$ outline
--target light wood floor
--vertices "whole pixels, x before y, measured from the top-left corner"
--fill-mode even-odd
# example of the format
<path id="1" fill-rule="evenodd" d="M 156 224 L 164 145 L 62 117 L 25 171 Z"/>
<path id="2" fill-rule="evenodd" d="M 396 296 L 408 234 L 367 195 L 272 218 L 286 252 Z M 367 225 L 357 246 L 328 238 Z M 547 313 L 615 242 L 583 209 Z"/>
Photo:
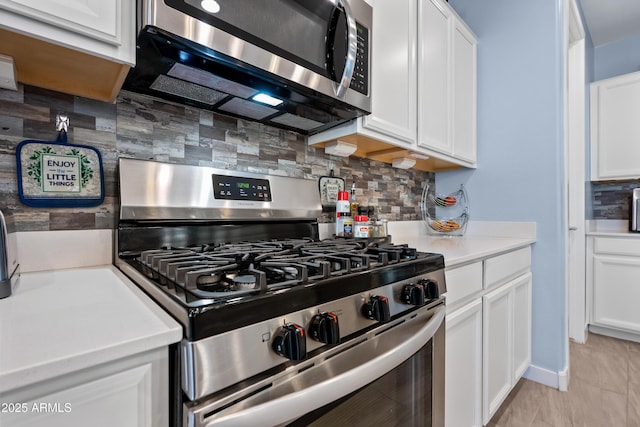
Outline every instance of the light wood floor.
<path id="1" fill-rule="evenodd" d="M 562 392 L 525 379 L 519 382 L 489 423 L 489 427 L 522 427 L 526 426 L 539 427 L 553 426 L 560 427 L 613 427 L 640 426 L 640 343 L 636 343 L 607 337 L 590 333 L 586 344 L 570 343 L 570 379 L 568 392 Z"/>

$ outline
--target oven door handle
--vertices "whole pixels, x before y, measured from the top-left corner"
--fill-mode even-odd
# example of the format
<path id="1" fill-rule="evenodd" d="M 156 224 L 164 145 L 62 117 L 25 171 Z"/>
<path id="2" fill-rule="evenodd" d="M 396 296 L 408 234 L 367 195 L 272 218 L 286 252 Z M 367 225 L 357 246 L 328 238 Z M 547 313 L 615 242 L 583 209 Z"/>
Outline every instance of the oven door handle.
<path id="1" fill-rule="evenodd" d="M 334 369 L 324 369 L 324 376 L 321 381 L 308 384 L 294 377 L 287 388 L 294 391 L 277 398 L 226 414 L 225 411 L 212 415 L 212 419 L 196 424 L 208 427 L 244 427 L 255 424 L 274 426 L 285 424 L 327 404 L 342 398 L 379 378 L 410 358 L 428 343 L 443 324 L 445 313 L 445 305 L 440 305 L 429 312 L 433 314 L 428 321 L 414 329 L 412 321 L 407 325 L 400 325 L 392 330 L 384 332 L 367 342 L 358 350 L 359 345 L 327 360 L 326 363 L 342 365 L 351 352 L 358 351 L 369 359 L 365 361 L 354 360 L 351 365 L 335 375 Z M 313 379 L 318 381 L 317 374 Z M 234 411 L 233 406 L 228 409 Z"/>

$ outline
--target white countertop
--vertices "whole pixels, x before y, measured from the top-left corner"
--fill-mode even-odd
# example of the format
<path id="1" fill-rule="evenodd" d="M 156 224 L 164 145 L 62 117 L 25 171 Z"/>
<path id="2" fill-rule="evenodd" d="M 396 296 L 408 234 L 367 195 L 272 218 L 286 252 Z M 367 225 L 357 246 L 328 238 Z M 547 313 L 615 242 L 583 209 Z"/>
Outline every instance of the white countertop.
<path id="1" fill-rule="evenodd" d="M 436 236 L 427 234 L 424 225 L 421 221 L 412 221 L 408 222 L 389 223 L 389 231 L 392 236 L 393 243 L 403 243 L 415 248 L 420 251 L 444 254 L 445 266 L 449 268 L 486 258 L 527 246 L 535 243 L 535 223 L 516 223 L 480 222 L 470 223 L 465 236 Z"/>
<path id="2" fill-rule="evenodd" d="M 587 222 L 586 235 L 591 236 L 613 237 L 634 238 L 640 238 L 640 233 L 629 231 L 629 220 L 591 220 Z"/>
<path id="3" fill-rule="evenodd" d="M 535 242 L 533 239 L 515 238 L 484 236 L 464 236 L 452 237 L 422 236 L 406 236 L 397 241 L 410 245 L 420 251 L 440 253 L 444 255 L 445 262 L 445 266 L 449 268 L 486 258 L 527 246 Z"/>
<path id="4" fill-rule="evenodd" d="M 22 274 L 10 297 L 0 300 L 0 393 L 86 368 L 178 342 L 182 337 L 182 327 L 155 304 L 112 265 L 95 267 L 26 273 Z"/>

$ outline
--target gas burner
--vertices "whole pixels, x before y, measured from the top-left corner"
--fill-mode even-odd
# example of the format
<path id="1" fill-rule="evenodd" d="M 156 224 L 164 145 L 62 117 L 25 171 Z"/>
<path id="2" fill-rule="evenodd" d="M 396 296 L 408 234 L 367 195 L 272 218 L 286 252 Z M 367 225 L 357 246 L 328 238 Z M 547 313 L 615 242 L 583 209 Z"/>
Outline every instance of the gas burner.
<path id="1" fill-rule="evenodd" d="M 389 243 L 342 239 L 316 241 L 304 238 L 277 240 L 184 246 L 142 251 L 136 259 L 139 270 L 158 284 L 192 302 L 200 300 L 224 302 L 238 297 L 244 297 L 289 288 L 316 284 L 331 278 L 343 277 L 417 259 L 419 255 L 416 250 L 403 245 L 394 245 Z"/>
<path id="2" fill-rule="evenodd" d="M 231 281 L 233 284 L 232 288 L 235 290 L 241 290 L 254 289 L 256 284 L 256 280 L 255 276 L 248 274 L 239 275 L 231 279 Z"/>

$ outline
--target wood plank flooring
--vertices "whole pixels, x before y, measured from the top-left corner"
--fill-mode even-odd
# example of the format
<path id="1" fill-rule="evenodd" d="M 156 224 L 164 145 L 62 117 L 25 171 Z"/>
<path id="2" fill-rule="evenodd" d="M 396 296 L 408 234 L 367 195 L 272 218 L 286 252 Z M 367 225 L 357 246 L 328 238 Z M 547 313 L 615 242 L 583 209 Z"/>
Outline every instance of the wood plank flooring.
<path id="1" fill-rule="evenodd" d="M 640 343 L 621 340 L 590 333 L 586 344 L 570 343 L 570 379 L 568 392 L 564 392 L 524 379 L 519 382 L 487 426 L 494 427 L 545 427 L 549 426 L 562 427 L 611 427 L 640 426 Z"/>

